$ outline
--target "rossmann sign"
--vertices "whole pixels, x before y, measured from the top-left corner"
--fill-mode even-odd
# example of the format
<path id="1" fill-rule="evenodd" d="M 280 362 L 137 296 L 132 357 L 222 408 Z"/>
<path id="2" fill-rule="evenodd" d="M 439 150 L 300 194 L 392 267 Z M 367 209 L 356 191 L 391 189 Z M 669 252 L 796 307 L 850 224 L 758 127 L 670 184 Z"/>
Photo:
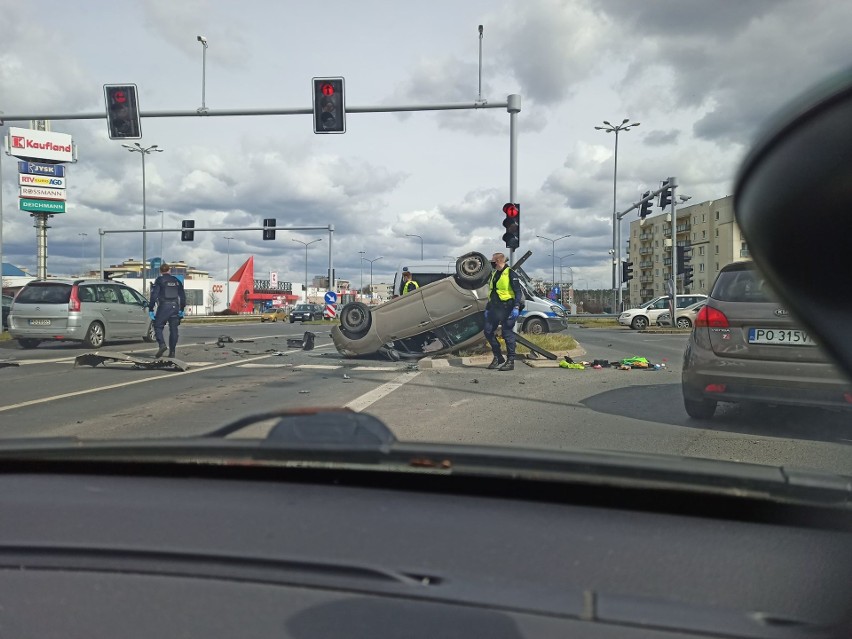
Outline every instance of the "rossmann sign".
<path id="1" fill-rule="evenodd" d="M 8 150 L 11 155 L 23 159 L 35 159 L 48 160 L 56 162 L 73 162 L 73 148 L 71 135 L 66 134 L 10 127 L 7 142 Z"/>

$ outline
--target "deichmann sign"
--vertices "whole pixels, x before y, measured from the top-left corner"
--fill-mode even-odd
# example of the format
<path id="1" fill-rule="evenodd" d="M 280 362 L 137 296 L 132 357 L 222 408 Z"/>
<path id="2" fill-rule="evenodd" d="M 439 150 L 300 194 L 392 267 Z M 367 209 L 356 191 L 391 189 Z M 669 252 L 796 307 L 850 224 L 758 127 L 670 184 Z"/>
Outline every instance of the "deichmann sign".
<path id="1" fill-rule="evenodd" d="M 73 155 L 72 136 L 67 134 L 10 127 L 8 138 L 8 148 L 11 155 L 23 159 L 37 159 L 64 162 L 73 162 Z"/>
<path id="2" fill-rule="evenodd" d="M 45 164 L 21 161 L 18 163 L 19 173 L 57 177 L 65 177 L 65 166 L 58 164 Z"/>
<path id="3" fill-rule="evenodd" d="M 31 186 L 48 187 L 58 189 L 62 189 L 66 188 L 66 178 L 60 177 L 41 176 L 25 174 L 19 174 L 19 184 L 22 186 Z"/>
<path id="4" fill-rule="evenodd" d="M 20 191 L 20 197 L 54 200 L 67 200 L 67 191 L 64 189 L 37 187 L 21 186 Z"/>
<path id="5" fill-rule="evenodd" d="M 66 212 L 64 201 L 37 200 L 21 198 L 19 201 L 20 210 L 25 211 L 43 213 L 62 213 Z"/>

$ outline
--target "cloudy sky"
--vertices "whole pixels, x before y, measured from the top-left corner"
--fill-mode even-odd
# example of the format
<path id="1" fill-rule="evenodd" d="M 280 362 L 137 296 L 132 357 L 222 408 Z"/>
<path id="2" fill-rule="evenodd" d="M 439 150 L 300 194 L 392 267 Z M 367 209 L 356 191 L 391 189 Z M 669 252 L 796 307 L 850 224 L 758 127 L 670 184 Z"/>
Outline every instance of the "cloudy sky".
<path id="1" fill-rule="evenodd" d="M 552 244 L 536 237 L 572 236 L 556 243 L 556 252 L 583 288 L 609 285 L 614 137 L 593 127 L 627 118 L 642 125 L 619 136 L 618 209 L 626 208 L 644 191 L 673 174 L 694 203 L 731 194 L 734 171 L 763 121 L 786 101 L 852 60 L 852 3 L 829 0 L 435 0 L 429 2 L 249 0 L 230 2 L 211 0 L 88 0 L 78 3 L 41 1 L 36 10 L 15 0 L 0 0 L 0 112 L 24 115 L 104 111 L 103 83 L 137 83 L 142 110 L 196 110 L 201 104 L 202 50 L 196 35 L 208 37 L 206 99 L 208 109 L 310 107 L 312 76 L 344 76 L 349 106 L 474 103 L 478 92 L 478 24 L 484 25 L 482 94 L 492 103 L 520 93 L 518 195 L 522 208 L 522 250 L 533 250 L 528 271 L 549 277 Z M 177 234 L 164 236 L 164 259 L 181 259 L 224 279 L 227 227 L 254 225 L 271 216 L 284 226 L 336 226 L 333 250 L 338 276 L 360 283 L 360 251 L 374 261 L 374 280 L 388 280 L 399 263 L 420 258 L 420 234 L 426 259 L 502 249 L 502 206 L 509 196 L 509 116 L 504 109 L 433 112 L 349 114 L 345 135 L 314 135 L 310 116 L 143 118 L 143 143 L 165 149 L 146 161 L 148 225 L 174 228 L 184 219 L 224 231 L 197 235 L 194 243 L 181 243 Z M 53 130 L 73 134 L 80 161 L 68 168 L 69 212 L 53 217 L 49 234 L 48 272 L 66 274 L 97 266 L 98 229 L 137 228 L 142 225 L 141 160 L 107 137 L 106 120 L 53 121 Z M 281 280 L 302 281 L 306 249 L 295 241 L 323 238 L 308 251 L 310 275 L 324 273 L 328 259 L 327 232 L 279 233 L 276 242 L 263 242 L 259 232 L 236 232 L 230 244 L 232 268 L 254 254 L 257 277 L 274 269 Z M 12 158 L 3 157 L 4 259 L 35 271 L 35 233 L 28 215 L 17 210 L 17 169 Z M 129 235 L 107 236 L 107 263 L 141 257 L 141 238 Z M 160 254 L 160 236 L 150 237 L 148 257 Z"/>

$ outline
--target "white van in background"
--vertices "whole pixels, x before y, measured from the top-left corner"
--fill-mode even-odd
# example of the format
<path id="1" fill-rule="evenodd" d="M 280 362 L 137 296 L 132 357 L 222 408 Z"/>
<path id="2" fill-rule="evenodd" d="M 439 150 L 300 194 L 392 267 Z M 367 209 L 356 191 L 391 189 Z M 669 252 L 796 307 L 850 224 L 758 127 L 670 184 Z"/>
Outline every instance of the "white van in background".
<path id="1" fill-rule="evenodd" d="M 521 266 L 531 254 L 529 251 L 511 267 L 518 273 L 525 298 L 525 304 L 515 328 L 516 332 L 521 332 L 537 334 L 562 331 L 568 327 L 567 319 L 569 315 L 565 308 L 555 301 L 536 296 L 530 280 Z M 412 273 L 412 278 L 421 287 L 455 274 L 455 262 L 449 260 L 433 261 L 411 262 L 400 264 L 394 276 L 393 297 L 399 296 L 403 281 L 402 274 L 407 271 Z"/>

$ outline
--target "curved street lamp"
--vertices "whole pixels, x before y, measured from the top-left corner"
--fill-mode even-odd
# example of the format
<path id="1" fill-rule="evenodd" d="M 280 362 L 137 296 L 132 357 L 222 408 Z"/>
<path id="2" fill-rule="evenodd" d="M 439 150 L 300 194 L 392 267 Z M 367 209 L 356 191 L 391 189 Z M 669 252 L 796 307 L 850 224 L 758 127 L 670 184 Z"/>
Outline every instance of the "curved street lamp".
<path id="1" fill-rule="evenodd" d="M 406 237 L 416 237 L 420 239 L 421 257 L 421 261 L 423 261 L 423 240 L 422 236 L 415 234 L 405 234 Z"/>
<path id="2" fill-rule="evenodd" d="M 132 152 L 136 152 L 140 153 L 142 160 L 142 188 L 143 210 L 143 223 L 142 268 L 143 288 L 142 293 L 146 296 L 147 282 L 147 233 L 145 232 L 147 220 L 146 199 L 146 179 L 145 156 L 155 152 L 162 152 L 164 151 L 155 144 L 148 147 L 144 147 L 137 141 L 134 145 L 122 144 L 122 146 Z"/>
<path id="3" fill-rule="evenodd" d="M 305 245 L 305 303 L 308 303 L 308 246 L 314 243 L 322 241 L 320 237 L 319 239 L 315 239 L 309 242 L 305 242 L 297 239 L 292 239 L 292 241 Z"/>
<path id="4" fill-rule="evenodd" d="M 370 301 L 372 302 L 374 298 L 373 279 L 373 262 L 384 258 L 381 256 L 373 259 L 363 258 L 370 263 Z"/>
<path id="5" fill-rule="evenodd" d="M 552 252 L 551 256 L 553 257 L 552 262 L 552 278 L 551 283 L 555 285 L 555 243 L 560 240 L 572 236 L 569 234 L 555 239 L 551 239 L 543 236 L 537 235 L 536 237 L 552 242 Z"/>

